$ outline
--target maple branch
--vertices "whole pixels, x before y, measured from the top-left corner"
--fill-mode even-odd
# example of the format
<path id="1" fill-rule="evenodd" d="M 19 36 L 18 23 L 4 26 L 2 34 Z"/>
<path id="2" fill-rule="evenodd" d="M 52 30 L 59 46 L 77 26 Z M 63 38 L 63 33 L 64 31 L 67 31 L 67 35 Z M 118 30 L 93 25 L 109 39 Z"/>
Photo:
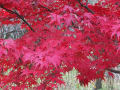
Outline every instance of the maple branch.
<path id="1" fill-rule="evenodd" d="M 88 0 L 84 0 L 86 1 L 86 6 L 88 6 Z"/>
<path id="2" fill-rule="evenodd" d="M 81 6 L 82 7 L 86 8 L 90 13 L 94 14 L 94 10 L 93 12 L 89 7 L 88 9 L 88 6 L 81 3 L 81 0 L 77 0 Z"/>
<path id="3" fill-rule="evenodd" d="M 86 8 L 90 13 L 95 14 L 94 11 L 89 8 L 88 7 L 88 1 L 86 0 L 86 5 L 85 5 L 81 3 L 81 0 L 77 0 L 81 6 L 82 7 Z M 115 73 L 120 74 L 120 71 L 112 69 L 106 69 L 109 71 Z"/>
<path id="4" fill-rule="evenodd" d="M 31 30 L 31 31 L 35 32 L 35 31 L 31 26 L 24 18 L 24 17 L 20 15 L 15 11 L 10 10 L 6 8 L 2 5 L 0 5 L 1 8 L 10 13 L 13 14 L 17 15 L 17 17 L 21 19 Z"/>
<path id="5" fill-rule="evenodd" d="M 45 86 L 41 89 L 44 90 L 45 90 L 45 89 L 47 85 L 52 79 L 51 78 L 47 80 L 44 80 L 42 84 Z M 52 72 L 48 74 L 47 77 L 52 76 L 53 76 L 57 73 L 52 73 Z"/>
<path id="6" fill-rule="evenodd" d="M 41 7 L 46 9 L 50 12 L 52 12 L 50 9 L 42 5 L 40 5 Z"/>
<path id="7" fill-rule="evenodd" d="M 118 70 L 110 69 L 106 69 L 109 71 L 115 73 L 120 74 L 120 71 Z"/>

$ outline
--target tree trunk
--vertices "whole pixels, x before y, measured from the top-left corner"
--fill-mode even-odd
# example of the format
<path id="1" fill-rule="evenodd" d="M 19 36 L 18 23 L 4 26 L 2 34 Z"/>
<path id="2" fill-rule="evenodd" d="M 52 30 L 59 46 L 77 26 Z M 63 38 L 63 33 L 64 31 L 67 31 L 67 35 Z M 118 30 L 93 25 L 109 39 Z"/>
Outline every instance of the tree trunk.
<path id="1" fill-rule="evenodd" d="M 96 82 L 94 90 L 97 90 L 102 88 L 102 81 L 101 83 L 102 80 L 100 78 L 96 80 Z"/>

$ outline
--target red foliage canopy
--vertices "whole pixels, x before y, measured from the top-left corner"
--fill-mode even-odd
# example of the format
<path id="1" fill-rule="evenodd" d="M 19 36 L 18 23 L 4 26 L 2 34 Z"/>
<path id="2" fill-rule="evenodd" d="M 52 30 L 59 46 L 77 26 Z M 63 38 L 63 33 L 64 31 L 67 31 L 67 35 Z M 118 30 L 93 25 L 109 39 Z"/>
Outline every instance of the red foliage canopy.
<path id="1" fill-rule="evenodd" d="M 77 79 L 79 80 L 81 84 L 87 85 L 89 81 L 99 78 L 104 79 L 104 74 L 105 70 L 109 70 L 114 67 L 120 64 L 120 21 L 120 0 L 100 0 L 94 5 L 89 4 L 83 0 L 0 0 L 0 25 L 7 24 L 20 24 L 21 28 L 25 28 L 29 31 L 24 36 L 20 38 L 15 40 L 9 39 L 0 39 L 0 87 L 3 87 L 15 89 L 28 88 L 34 85 L 34 89 L 45 90 L 45 89 L 50 90 L 54 88 L 59 84 L 65 84 L 62 80 L 62 73 L 68 72 L 74 68 L 78 71 Z M 39 77 L 41 81 L 40 85 L 37 81 Z M 5 73 L 9 71 L 8 75 Z"/>

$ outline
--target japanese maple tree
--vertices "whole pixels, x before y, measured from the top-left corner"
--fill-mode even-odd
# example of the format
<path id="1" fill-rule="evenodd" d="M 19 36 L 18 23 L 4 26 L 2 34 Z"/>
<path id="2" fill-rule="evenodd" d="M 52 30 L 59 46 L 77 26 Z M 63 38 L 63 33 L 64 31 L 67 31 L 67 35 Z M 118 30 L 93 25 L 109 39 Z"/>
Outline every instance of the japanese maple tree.
<path id="1" fill-rule="evenodd" d="M 11 39 L 0 39 L 0 87 L 3 87 L 7 89 L 19 90 L 26 88 L 30 88 L 34 86 L 34 89 L 41 90 L 51 90 L 57 87 L 59 83 L 60 85 L 65 83 L 62 79 L 62 74 L 71 71 L 74 67 L 78 72 L 76 77 L 82 85 L 87 85 L 91 81 L 99 78 L 104 79 L 105 75 L 104 74 L 107 69 L 110 75 L 112 75 L 110 72 L 120 73 L 120 71 L 115 71 L 117 70 L 112 69 L 120 64 L 120 0 L 100 0 L 94 5 L 88 3 L 88 0 L 0 0 L 0 26 L 4 25 L 15 24 L 20 24 L 21 28 L 25 28 L 28 32 L 20 38 L 15 40 Z M 39 78 L 41 81 L 39 84 L 37 81 Z"/>

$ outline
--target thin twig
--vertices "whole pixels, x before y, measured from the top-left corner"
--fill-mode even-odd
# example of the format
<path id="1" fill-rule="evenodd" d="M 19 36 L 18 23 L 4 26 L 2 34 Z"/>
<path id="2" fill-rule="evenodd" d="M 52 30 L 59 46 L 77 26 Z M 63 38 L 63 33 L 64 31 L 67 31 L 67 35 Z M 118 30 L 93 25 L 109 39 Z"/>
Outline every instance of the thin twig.
<path id="1" fill-rule="evenodd" d="M 6 8 L 2 5 L 0 5 L 1 8 L 12 14 L 18 15 L 16 16 L 21 19 L 31 30 L 31 31 L 35 32 L 35 31 L 31 26 L 24 18 L 24 17 L 20 15 L 15 11 L 10 10 Z"/>
<path id="2" fill-rule="evenodd" d="M 86 0 L 86 5 L 88 8 L 88 0 Z"/>
<path id="3" fill-rule="evenodd" d="M 94 11 L 89 8 L 88 7 L 88 6 L 82 4 L 80 0 L 77 0 L 81 6 L 82 7 L 83 7 L 89 11 L 90 13 L 94 14 Z"/>
<path id="4" fill-rule="evenodd" d="M 52 12 L 50 9 L 42 5 L 39 5 L 43 8 L 44 8 L 50 12 Z"/>

